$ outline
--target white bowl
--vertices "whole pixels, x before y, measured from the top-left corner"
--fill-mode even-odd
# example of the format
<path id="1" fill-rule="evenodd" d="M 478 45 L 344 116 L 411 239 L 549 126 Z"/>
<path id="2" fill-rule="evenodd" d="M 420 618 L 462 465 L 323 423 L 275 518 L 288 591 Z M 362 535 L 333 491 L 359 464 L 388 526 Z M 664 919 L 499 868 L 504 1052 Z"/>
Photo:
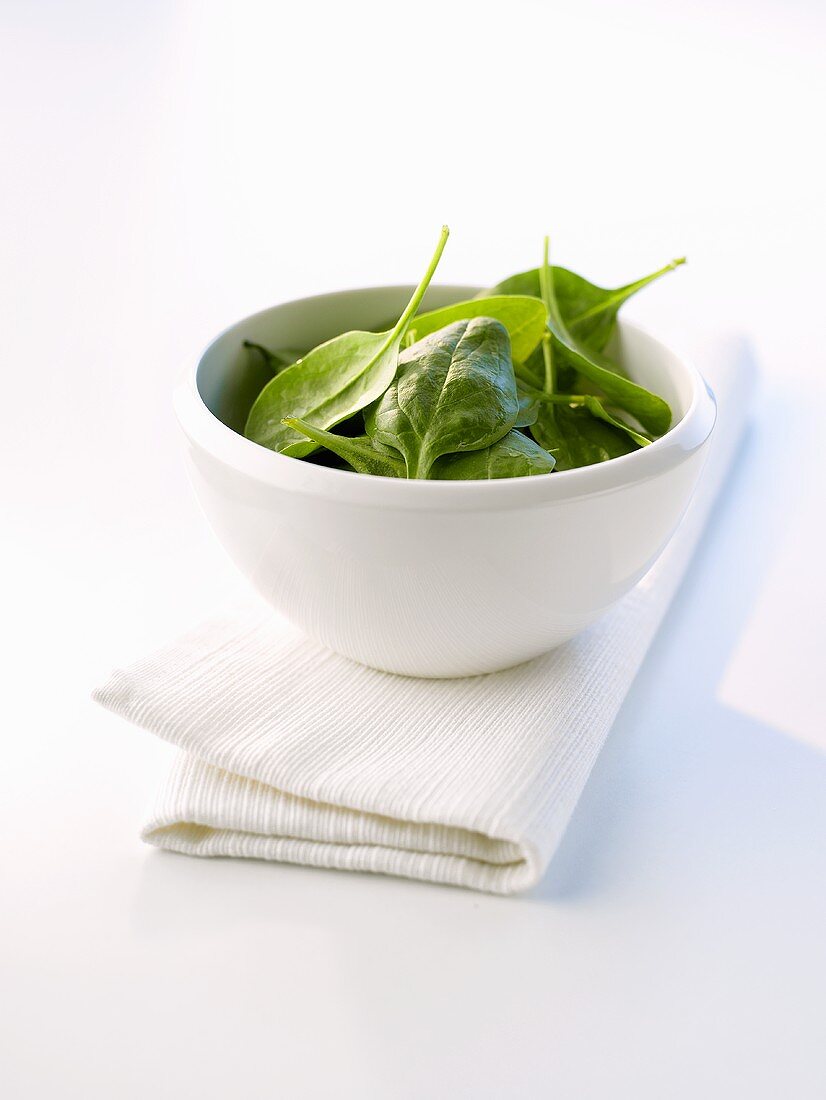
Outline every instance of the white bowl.
<path id="1" fill-rule="evenodd" d="M 398 315 L 413 289 L 407 286 L 352 290 L 284 303 L 241 321 L 216 338 L 176 392 L 175 407 L 188 442 L 188 461 L 195 490 L 211 525 L 235 563 L 271 604 L 316 640 L 357 661 L 389 672 L 428 677 L 454 677 L 500 670 L 543 653 L 575 635 L 625 595 L 654 563 L 676 528 L 695 487 L 715 420 L 715 401 L 695 368 L 635 325 L 621 323 L 613 350 L 634 379 L 668 399 L 674 412 L 674 428 L 652 445 L 606 463 L 544 476 L 469 482 L 403 480 L 362 475 L 305 462 L 269 451 L 241 436 L 247 411 L 267 376 L 241 346 L 245 338 L 273 347 L 310 347 L 346 329 L 375 329 Z M 477 288 L 438 286 L 428 292 L 425 309 L 473 296 Z"/>

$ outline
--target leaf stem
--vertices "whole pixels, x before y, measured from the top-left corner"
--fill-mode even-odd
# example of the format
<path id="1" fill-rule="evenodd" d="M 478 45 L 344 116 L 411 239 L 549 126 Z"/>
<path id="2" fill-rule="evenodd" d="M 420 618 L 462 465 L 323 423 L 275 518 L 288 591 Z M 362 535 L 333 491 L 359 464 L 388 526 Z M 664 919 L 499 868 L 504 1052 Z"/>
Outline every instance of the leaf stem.
<path id="1" fill-rule="evenodd" d="M 549 261 L 549 238 L 546 234 L 543 243 L 543 261 L 539 270 L 541 295 L 549 318 L 551 315 L 553 295 L 552 273 Z M 542 347 L 545 371 L 544 384 L 544 390 L 546 394 L 554 394 L 556 387 L 556 379 L 555 366 L 551 342 L 550 333 L 546 332 L 543 338 Z"/>
<path id="2" fill-rule="evenodd" d="M 585 396 L 581 395 L 563 394 L 550 394 L 546 393 L 541 395 L 539 399 L 553 404 L 584 405 L 586 402 Z"/>
<path id="3" fill-rule="evenodd" d="M 298 417 L 282 418 L 282 423 L 346 461 L 357 472 L 393 477 L 404 477 L 404 464 L 400 456 L 394 457 L 378 451 L 366 437 L 354 438 L 339 436 L 309 424 Z"/>
<path id="4" fill-rule="evenodd" d="M 390 342 L 403 337 L 429 285 L 437 267 L 449 236 L 449 229 L 445 224 L 442 228 L 438 244 L 425 274 L 413 294 L 405 309 L 390 334 Z"/>
<path id="5" fill-rule="evenodd" d="M 544 385 L 544 393 L 548 396 L 552 395 L 556 388 L 555 365 L 553 359 L 553 353 L 550 334 L 546 333 L 543 337 L 542 344 L 543 357 L 545 370 Z"/>

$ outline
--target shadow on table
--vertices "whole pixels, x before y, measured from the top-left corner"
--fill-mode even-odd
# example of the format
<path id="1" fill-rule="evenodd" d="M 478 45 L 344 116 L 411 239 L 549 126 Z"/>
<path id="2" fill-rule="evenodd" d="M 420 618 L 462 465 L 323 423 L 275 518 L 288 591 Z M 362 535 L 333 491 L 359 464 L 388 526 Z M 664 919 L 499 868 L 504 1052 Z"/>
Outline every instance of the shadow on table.
<path id="1" fill-rule="evenodd" d="M 774 845 L 780 818 L 785 828 L 809 803 L 796 784 L 807 785 L 811 771 L 821 777 L 826 768 L 812 753 L 752 719 L 725 708 L 715 700 L 718 687 L 780 544 L 789 487 L 797 482 L 795 417 L 790 402 L 766 398 L 742 445 L 734 471 L 715 508 L 704 538 L 599 758 L 563 841 L 542 882 L 528 896 L 535 900 L 571 902 L 603 890 L 621 889 L 622 876 L 646 874 L 644 861 L 655 878 L 671 859 L 684 859 L 685 830 L 692 830 L 696 856 L 714 863 L 737 836 L 748 850 Z"/>

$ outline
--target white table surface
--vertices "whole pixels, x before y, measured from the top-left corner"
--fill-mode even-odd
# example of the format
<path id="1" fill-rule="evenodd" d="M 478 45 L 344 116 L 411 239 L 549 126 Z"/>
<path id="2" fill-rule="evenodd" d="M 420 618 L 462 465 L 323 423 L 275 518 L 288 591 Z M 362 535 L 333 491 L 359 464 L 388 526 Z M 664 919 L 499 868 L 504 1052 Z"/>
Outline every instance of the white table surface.
<path id="1" fill-rule="evenodd" d="M 762 719 L 749 691 L 777 681 L 764 641 L 769 629 L 789 666 L 798 635 L 773 569 L 794 542 L 798 515 L 822 557 L 824 467 L 813 410 L 824 408 L 822 161 L 819 107 L 825 95 L 823 10 L 813 4 L 546 4 L 517 0 L 509 4 L 315 5 L 288 13 L 277 4 L 4 4 L 2 229 L 2 405 L 4 754 L 0 785 L 0 1095 L 10 1098 L 327 1097 L 818 1098 L 826 1094 L 826 756 L 795 736 L 795 716 Z M 396 880 L 255 863 L 185 859 L 142 847 L 136 831 L 172 750 L 93 706 L 87 696 L 113 665 L 140 655 L 245 590 L 200 518 L 183 474 L 168 394 L 177 376 L 212 334 L 233 319 L 280 299 L 342 286 L 416 279 L 443 220 L 454 230 L 439 278 L 485 282 L 534 263 L 542 232 L 552 230 L 557 258 L 604 282 L 623 281 L 686 251 L 692 263 L 628 309 L 665 337 L 734 327 L 750 334 L 764 373 L 754 427 L 700 552 L 619 718 L 547 877 L 533 893 L 509 900 Z M 756 648 L 748 635 L 769 576 L 773 609 Z M 807 729 L 823 696 L 808 676 Z M 796 587 L 795 616 L 809 613 Z"/>

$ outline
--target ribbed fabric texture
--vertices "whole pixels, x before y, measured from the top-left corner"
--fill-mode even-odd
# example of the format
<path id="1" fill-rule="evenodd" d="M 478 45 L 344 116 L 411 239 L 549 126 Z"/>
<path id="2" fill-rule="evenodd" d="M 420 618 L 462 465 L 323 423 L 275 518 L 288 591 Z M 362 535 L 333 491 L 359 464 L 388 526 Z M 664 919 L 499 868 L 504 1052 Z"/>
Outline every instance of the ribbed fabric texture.
<path id="1" fill-rule="evenodd" d="M 719 416 L 711 453 L 698 490 L 676 536 L 652 571 L 619 606 L 583 635 L 541 658 L 502 673 L 457 680 L 416 680 L 370 670 L 317 646 L 258 606 L 208 622 L 160 652 L 113 676 L 94 696 L 102 704 L 182 749 L 142 835 L 151 844 L 189 854 L 253 857 L 332 868 L 387 873 L 505 894 L 536 884 L 557 847 L 606 735 L 686 568 L 740 440 L 752 379 L 741 348 L 725 343 L 701 364 L 718 398 Z"/>

